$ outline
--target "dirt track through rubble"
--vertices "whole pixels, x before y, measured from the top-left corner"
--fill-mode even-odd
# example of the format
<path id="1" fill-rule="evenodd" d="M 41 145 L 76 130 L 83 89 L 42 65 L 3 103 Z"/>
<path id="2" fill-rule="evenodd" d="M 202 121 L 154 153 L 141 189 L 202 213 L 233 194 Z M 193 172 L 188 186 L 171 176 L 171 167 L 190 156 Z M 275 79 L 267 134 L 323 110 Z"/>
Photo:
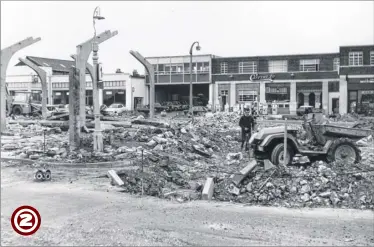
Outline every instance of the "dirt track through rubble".
<path id="1" fill-rule="evenodd" d="M 93 182 L 94 173 L 85 172 L 86 176 L 79 176 L 79 172 L 63 173 L 54 170 L 55 179 L 49 183 L 36 183 L 31 180 L 33 168 L 6 167 L 2 168 L 1 201 L 2 216 L 1 233 L 1 245 L 140 245 L 268 245 L 307 245 L 311 246 L 322 245 L 328 246 L 337 245 L 374 245 L 373 228 L 373 211 L 367 211 L 322 209 L 309 210 L 251 207 L 221 203 L 192 202 L 182 204 L 148 197 L 141 198 L 121 193 L 109 186 L 107 178 L 97 179 Z M 40 230 L 34 236 L 26 238 L 18 236 L 10 227 L 10 217 L 14 208 L 24 204 L 35 206 L 41 212 L 42 222 Z"/>

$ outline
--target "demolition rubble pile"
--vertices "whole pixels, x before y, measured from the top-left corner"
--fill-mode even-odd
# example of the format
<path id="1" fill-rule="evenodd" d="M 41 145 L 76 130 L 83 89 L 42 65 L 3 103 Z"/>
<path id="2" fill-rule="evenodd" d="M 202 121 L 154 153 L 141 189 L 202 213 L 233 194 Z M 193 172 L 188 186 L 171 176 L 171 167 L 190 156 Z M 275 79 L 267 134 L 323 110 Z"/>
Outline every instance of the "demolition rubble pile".
<path id="1" fill-rule="evenodd" d="M 293 207 L 325 207 L 374 208 L 374 202 L 374 162 L 373 137 L 367 137 L 357 143 L 361 146 L 363 160 L 358 164 L 328 164 L 322 161 L 314 161 L 310 164 L 265 169 L 261 161 L 257 161 L 255 168 L 240 180 L 233 183 L 238 174 L 252 162 L 248 154 L 239 152 L 241 136 L 238 128 L 239 114 L 208 113 L 205 117 L 197 117 L 184 122 L 171 121 L 167 123 L 159 121 L 152 121 L 139 117 L 132 121 L 132 127 L 115 127 L 106 123 L 104 134 L 104 152 L 98 153 L 92 152 L 92 134 L 83 135 L 81 149 L 77 152 L 69 152 L 68 143 L 68 135 L 57 128 L 47 128 L 50 137 L 47 142 L 47 155 L 39 153 L 43 148 L 43 128 L 38 125 L 30 125 L 26 127 L 12 124 L 10 130 L 15 138 L 28 137 L 25 142 L 17 141 L 17 148 L 9 146 L 15 143 L 4 144 L 1 149 L 20 153 L 29 158 L 35 158 L 38 149 L 39 160 L 82 162 L 112 161 L 131 160 L 133 169 L 122 170 L 117 173 L 124 183 L 123 188 L 125 192 L 155 196 L 181 201 L 202 199 L 202 191 L 208 177 L 214 178 L 214 188 L 212 197 L 214 200 L 231 201 L 243 203 Z M 32 138 L 38 138 L 34 142 Z"/>

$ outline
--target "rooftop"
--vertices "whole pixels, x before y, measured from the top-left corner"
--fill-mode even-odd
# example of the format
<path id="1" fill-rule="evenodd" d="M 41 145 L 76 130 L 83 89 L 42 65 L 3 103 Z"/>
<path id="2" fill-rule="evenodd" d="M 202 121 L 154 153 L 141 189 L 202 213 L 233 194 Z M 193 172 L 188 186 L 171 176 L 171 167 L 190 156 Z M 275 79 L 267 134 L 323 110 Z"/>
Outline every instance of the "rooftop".
<path id="1" fill-rule="evenodd" d="M 75 66 L 75 61 L 73 60 L 67 60 L 48 58 L 30 56 L 26 56 L 26 60 L 27 59 L 31 61 L 38 66 L 45 67 L 51 67 L 53 72 L 62 72 L 69 73 L 70 69 L 70 68 Z M 24 62 L 20 62 L 15 65 L 16 66 L 25 66 Z M 88 70 L 85 71 L 88 73 Z"/>

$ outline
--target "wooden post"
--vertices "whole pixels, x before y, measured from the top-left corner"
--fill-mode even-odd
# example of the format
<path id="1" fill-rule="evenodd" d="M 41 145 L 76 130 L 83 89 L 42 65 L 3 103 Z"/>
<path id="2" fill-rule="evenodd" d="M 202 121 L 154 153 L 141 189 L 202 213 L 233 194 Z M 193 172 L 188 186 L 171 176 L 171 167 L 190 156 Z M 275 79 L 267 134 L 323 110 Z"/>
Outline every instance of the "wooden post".
<path id="1" fill-rule="evenodd" d="M 283 163 L 285 164 L 283 164 L 285 168 L 287 165 L 287 118 L 285 118 L 285 122 L 284 137 L 284 161 Z"/>
<path id="2" fill-rule="evenodd" d="M 80 86 L 79 73 L 79 69 L 72 67 L 69 74 L 69 136 L 70 150 L 73 151 L 79 148 L 80 144 L 80 107 Z"/>

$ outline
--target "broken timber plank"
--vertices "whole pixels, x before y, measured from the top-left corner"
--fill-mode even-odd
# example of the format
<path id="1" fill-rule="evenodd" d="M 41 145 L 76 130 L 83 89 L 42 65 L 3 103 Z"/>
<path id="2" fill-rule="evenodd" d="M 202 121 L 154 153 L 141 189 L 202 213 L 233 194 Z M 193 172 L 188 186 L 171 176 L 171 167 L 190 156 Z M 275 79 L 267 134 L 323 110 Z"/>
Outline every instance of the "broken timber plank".
<path id="1" fill-rule="evenodd" d="M 232 180 L 233 183 L 237 186 L 241 183 L 244 178 L 257 166 L 257 164 L 256 160 L 251 160 L 248 165 L 240 171 L 240 174 L 235 174 Z"/>
<path id="2" fill-rule="evenodd" d="M 123 186 L 124 184 L 124 183 L 121 178 L 117 175 L 116 171 L 112 170 L 110 170 L 109 169 L 108 174 L 115 182 L 118 186 Z"/>
<path id="3" fill-rule="evenodd" d="M 213 195 L 214 189 L 214 183 L 213 178 L 209 177 L 210 178 L 207 178 L 202 194 L 202 199 L 205 200 L 211 200 Z"/>

